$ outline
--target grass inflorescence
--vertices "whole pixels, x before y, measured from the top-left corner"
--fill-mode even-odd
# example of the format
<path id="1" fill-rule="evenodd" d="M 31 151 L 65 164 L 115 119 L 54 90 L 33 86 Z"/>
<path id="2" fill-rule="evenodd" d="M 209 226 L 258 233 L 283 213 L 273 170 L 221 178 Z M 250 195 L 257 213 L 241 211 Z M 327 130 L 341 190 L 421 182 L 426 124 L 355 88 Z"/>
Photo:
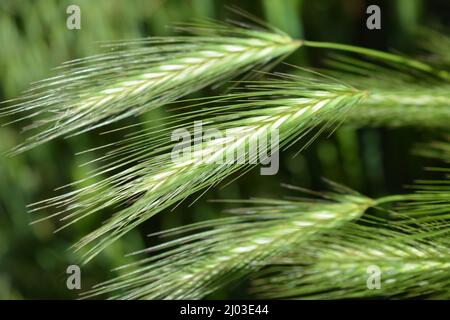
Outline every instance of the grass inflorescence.
<path id="1" fill-rule="evenodd" d="M 59 74 L 51 78 L 37 82 L 21 97 L 10 102 L 0 115 L 16 115 L 26 112 L 27 114 L 15 121 L 30 119 L 34 121 L 24 129 L 29 130 L 34 129 L 38 132 L 13 150 L 13 154 L 25 151 L 57 137 L 75 135 L 166 104 L 209 85 L 215 84 L 263 65 L 276 58 L 283 57 L 299 47 L 301 43 L 280 32 L 248 29 L 211 22 L 184 28 L 197 35 L 143 39 L 106 44 L 108 51 L 94 56 L 67 62 L 59 68 Z"/>
<path id="2" fill-rule="evenodd" d="M 200 299 L 237 280 L 241 280 L 285 252 L 307 243 L 327 230 L 336 228 L 346 222 L 358 218 L 372 204 L 372 200 L 358 194 L 323 193 L 327 200 L 312 199 L 299 201 L 264 199 L 247 201 L 247 207 L 231 210 L 233 216 L 199 223 L 166 231 L 163 236 L 177 235 L 176 239 L 143 251 L 153 255 L 135 264 L 125 266 L 130 272 L 97 286 L 86 294 L 90 296 L 105 294 L 117 299 Z"/>

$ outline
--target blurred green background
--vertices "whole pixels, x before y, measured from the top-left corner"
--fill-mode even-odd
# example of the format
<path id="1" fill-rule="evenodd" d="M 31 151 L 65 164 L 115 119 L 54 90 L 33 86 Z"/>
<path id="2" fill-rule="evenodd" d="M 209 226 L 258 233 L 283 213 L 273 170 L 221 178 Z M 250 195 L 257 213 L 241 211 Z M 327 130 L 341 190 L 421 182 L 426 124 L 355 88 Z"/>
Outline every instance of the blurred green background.
<path id="1" fill-rule="evenodd" d="M 0 101 L 17 97 L 32 82 L 54 74 L 53 68 L 65 61 L 97 53 L 101 50 L 97 41 L 125 39 L 156 35 L 160 36 L 173 34 L 172 25 L 195 18 L 209 17 L 222 20 L 235 16 L 225 6 L 237 6 L 288 32 L 291 36 L 313 40 L 349 43 L 380 49 L 393 49 L 406 53 L 414 52 L 415 44 L 414 32 L 421 26 L 449 25 L 450 0 L 401 0 L 379 1 L 347 0 L 273 0 L 247 1 L 173 0 L 73 0 L 69 1 L 43 0 L 32 1 L 0 0 Z M 148 239 L 145 235 L 153 231 L 220 216 L 226 204 L 210 203 L 208 199 L 221 199 L 257 197 L 280 197 L 288 193 L 280 187 L 280 183 L 288 183 L 318 190 L 325 188 L 320 177 L 325 177 L 346 185 L 370 196 L 404 192 L 404 186 L 425 175 L 422 168 L 427 162 L 410 154 L 414 144 L 434 137 L 434 133 L 414 128 L 384 129 L 363 129 L 341 128 L 332 136 L 319 138 L 308 150 L 294 158 L 300 144 L 281 154 L 279 175 L 273 176 L 260 176 L 258 169 L 222 188 L 216 188 L 188 208 L 189 200 L 173 211 L 160 214 L 128 235 L 82 269 L 82 289 L 114 276 L 110 270 L 130 260 L 125 254 L 155 243 L 159 239 Z M 75 153 L 119 139 L 123 136 L 122 132 L 100 136 L 97 131 L 70 139 L 55 141 L 13 158 L 0 155 L 0 299 L 16 299 L 75 298 L 79 292 L 66 289 L 66 267 L 77 261 L 77 256 L 67 249 L 71 243 L 102 222 L 100 217 L 91 217 L 60 233 L 52 233 L 59 225 L 58 221 L 51 220 L 30 226 L 33 215 L 27 212 L 27 205 L 57 194 L 55 188 L 84 177 L 91 168 L 78 166 L 102 152 L 76 157 Z M 20 123 L 0 127 L 0 150 L 2 154 L 23 140 Z M 325 52 L 313 52 L 301 48 L 286 61 L 304 66 L 320 66 Z M 370 31 L 365 28 L 365 8 L 370 4 L 379 4 L 382 12 L 382 29 Z M 67 30 L 66 25 L 66 9 L 71 3 L 81 7 L 81 30 Z M 145 114 L 138 119 L 126 120 L 130 123 L 164 117 L 165 110 Z M 239 287 L 232 292 L 220 292 L 215 298 L 244 297 L 245 293 Z M 0 123 L 6 123 L 15 119 L 2 117 Z"/>

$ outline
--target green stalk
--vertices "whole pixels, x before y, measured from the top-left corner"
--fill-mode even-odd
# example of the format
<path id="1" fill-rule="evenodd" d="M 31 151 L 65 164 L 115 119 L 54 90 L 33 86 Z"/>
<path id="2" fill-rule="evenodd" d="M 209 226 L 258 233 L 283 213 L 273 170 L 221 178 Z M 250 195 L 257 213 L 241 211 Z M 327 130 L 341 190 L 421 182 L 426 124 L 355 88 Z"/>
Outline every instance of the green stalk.
<path id="1" fill-rule="evenodd" d="M 330 49 L 356 53 L 376 58 L 383 60 L 401 64 L 432 74 L 444 80 L 450 81 L 450 74 L 443 70 L 436 69 L 429 65 L 416 60 L 386 52 L 380 51 L 373 49 L 343 44 L 328 42 L 322 42 L 310 41 L 303 41 L 303 45 L 310 47 Z"/>

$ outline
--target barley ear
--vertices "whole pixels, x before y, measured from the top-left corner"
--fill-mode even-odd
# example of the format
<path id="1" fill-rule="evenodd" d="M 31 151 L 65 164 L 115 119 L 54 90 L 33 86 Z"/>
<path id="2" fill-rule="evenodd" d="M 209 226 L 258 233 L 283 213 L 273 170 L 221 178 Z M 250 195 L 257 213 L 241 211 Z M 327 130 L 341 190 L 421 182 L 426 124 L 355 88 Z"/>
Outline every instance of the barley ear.
<path id="1" fill-rule="evenodd" d="M 25 131 L 33 130 L 35 133 L 26 139 L 24 143 L 13 149 L 12 154 L 20 153 L 58 137 L 76 135 L 120 120 L 127 117 L 138 115 L 153 108 L 159 107 L 207 86 L 221 82 L 266 64 L 271 60 L 288 55 L 302 44 L 280 32 L 260 31 L 210 23 L 207 28 L 189 28 L 197 35 L 146 39 L 133 41 L 115 42 L 107 46 L 108 51 L 94 56 L 67 62 L 59 68 L 59 74 L 51 78 L 37 82 L 20 98 L 10 101 L 9 106 L 3 108 L 0 116 L 14 115 L 19 118 L 13 121 L 32 120 L 31 124 L 25 127 Z"/>
<path id="2" fill-rule="evenodd" d="M 222 181 L 234 173 L 246 171 L 255 166 L 261 158 L 257 153 L 252 152 L 251 146 L 256 146 L 259 140 L 269 141 L 271 154 L 275 154 L 280 150 L 288 147 L 305 136 L 304 148 L 320 133 L 329 128 L 335 128 L 346 112 L 364 98 L 364 93 L 341 84 L 317 82 L 306 79 L 294 77 L 288 81 L 282 79 L 267 81 L 251 82 L 248 86 L 248 92 L 232 94 L 223 99 L 212 99 L 208 102 L 208 109 L 192 111 L 173 119 L 174 125 L 155 133 L 154 130 L 140 132 L 118 143 L 117 148 L 103 157 L 99 162 L 104 164 L 98 171 L 93 173 L 93 177 L 113 171 L 118 172 L 83 188 L 32 205 L 34 211 L 44 208 L 53 208 L 59 210 L 51 216 L 60 216 L 66 227 L 105 208 L 121 208 L 98 228 L 87 235 L 74 244 L 74 249 L 83 253 L 84 262 L 88 262 L 105 248 L 131 230 L 161 211 L 178 204 L 196 192 L 206 190 Z M 192 133 L 195 129 L 195 122 L 186 121 L 193 118 L 204 121 L 203 131 L 214 130 L 224 133 L 225 138 L 211 141 L 202 139 L 195 141 L 191 151 L 179 158 L 173 159 L 172 149 L 179 143 L 171 140 L 171 133 L 179 127 Z M 240 154 L 234 161 L 226 161 L 227 154 Z M 272 145 L 271 135 L 276 133 L 280 142 Z M 314 133 L 311 139 L 311 134 L 315 127 L 319 127 Z"/>
<path id="3" fill-rule="evenodd" d="M 162 233 L 167 236 L 172 234 L 177 235 L 176 239 L 143 251 L 153 254 L 148 258 L 144 259 L 136 264 L 128 266 L 130 272 L 99 285 L 92 290 L 85 293 L 86 297 L 106 295 L 114 299 L 200 299 L 237 280 L 242 280 L 251 273 L 260 269 L 269 261 L 276 258 L 286 251 L 306 244 L 326 230 L 335 228 L 347 221 L 358 218 L 371 204 L 371 200 L 357 194 L 326 193 L 327 200 L 295 201 L 263 199 L 246 202 L 254 205 L 230 211 L 235 215 L 225 218 L 202 222 Z"/>
<path id="4" fill-rule="evenodd" d="M 371 220 L 367 218 L 364 224 L 349 223 L 339 228 L 325 232 L 321 238 L 310 242 L 307 247 L 294 250 L 278 258 L 254 279 L 252 292 L 261 298 L 272 299 L 340 299 L 363 298 L 448 298 L 450 294 L 450 244 L 447 237 L 450 229 L 443 227 L 438 230 L 422 223 L 409 228 L 409 221 L 395 226 L 389 220 Z"/>

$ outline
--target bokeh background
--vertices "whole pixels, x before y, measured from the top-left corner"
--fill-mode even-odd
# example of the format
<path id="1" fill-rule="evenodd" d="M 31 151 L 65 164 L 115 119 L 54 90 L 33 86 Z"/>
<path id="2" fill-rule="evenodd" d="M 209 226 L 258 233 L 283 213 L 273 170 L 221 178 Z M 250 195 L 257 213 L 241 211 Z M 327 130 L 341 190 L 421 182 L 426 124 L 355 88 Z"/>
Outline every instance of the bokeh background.
<path id="1" fill-rule="evenodd" d="M 0 0 L 0 101 L 16 97 L 33 82 L 54 74 L 53 68 L 65 61 L 101 52 L 98 41 L 126 39 L 155 35 L 160 36 L 173 34 L 173 24 L 191 19 L 207 17 L 224 20 L 230 17 L 237 18 L 225 6 L 237 6 L 282 29 L 294 37 L 320 41 L 330 41 L 348 43 L 381 49 L 390 49 L 413 54 L 417 44 L 415 33 L 422 26 L 449 26 L 450 0 L 400 0 L 378 1 L 348 0 L 280 0 L 226 1 L 196 0 L 72 0 L 68 1 L 46 0 Z M 310 148 L 294 158 L 300 144 L 281 154 L 279 175 L 273 176 L 260 176 L 258 168 L 237 181 L 214 189 L 189 208 L 189 199 L 173 211 L 164 212 L 146 223 L 106 250 L 101 256 L 82 268 L 82 289 L 116 275 L 111 269 L 135 258 L 125 257 L 127 253 L 157 243 L 159 239 L 148 239 L 145 235 L 154 231 L 223 215 L 225 204 L 211 203 L 209 199 L 230 199 L 256 197 L 281 197 L 288 194 L 279 184 L 288 183 L 318 190 L 325 188 L 320 177 L 326 177 L 371 196 L 405 192 L 404 186 L 427 174 L 421 168 L 431 163 L 410 154 L 415 143 L 435 138 L 434 132 L 412 128 L 387 129 L 383 128 L 356 129 L 342 127 L 331 138 L 320 137 Z M 77 262 L 77 255 L 67 249 L 72 242 L 101 223 L 101 217 L 93 216 L 60 233 L 52 233 L 59 225 L 58 221 L 50 220 L 30 226 L 33 215 L 26 210 L 28 204 L 56 195 L 55 188 L 84 177 L 92 167 L 79 165 L 102 154 L 74 155 L 78 152 L 120 139 L 124 132 L 104 135 L 94 132 L 69 139 L 62 139 L 46 144 L 19 156 L 7 157 L 2 154 L 24 139 L 20 123 L 0 127 L 0 231 L 0 299 L 16 299 L 77 298 L 78 292 L 66 289 L 66 267 Z M 320 66 L 326 53 L 301 48 L 286 61 L 303 66 Z M 365 8 L 371 4 L 379 4 L 382 12 L 382 30 L 367 30 Z M 67 30 L 66 25 L 66 9 L 71 3 L 81 7 L 81 30 Z M 164 123 L 165 110 L 158 110 L 124 122 L 141 123 L 154 118 Z M 215 294 L 215 298 L 248 297 L 240 286 Z M 207 89 L 195 95 L 218 93 Z M 15 119 L 0 118 L 1 125 Z M 123 122 L 112 127 L 124 126 Z M 278 66 L 279 71 L 287 66 Z M 142 129 L 150 124 L 142 124 Z"/>

